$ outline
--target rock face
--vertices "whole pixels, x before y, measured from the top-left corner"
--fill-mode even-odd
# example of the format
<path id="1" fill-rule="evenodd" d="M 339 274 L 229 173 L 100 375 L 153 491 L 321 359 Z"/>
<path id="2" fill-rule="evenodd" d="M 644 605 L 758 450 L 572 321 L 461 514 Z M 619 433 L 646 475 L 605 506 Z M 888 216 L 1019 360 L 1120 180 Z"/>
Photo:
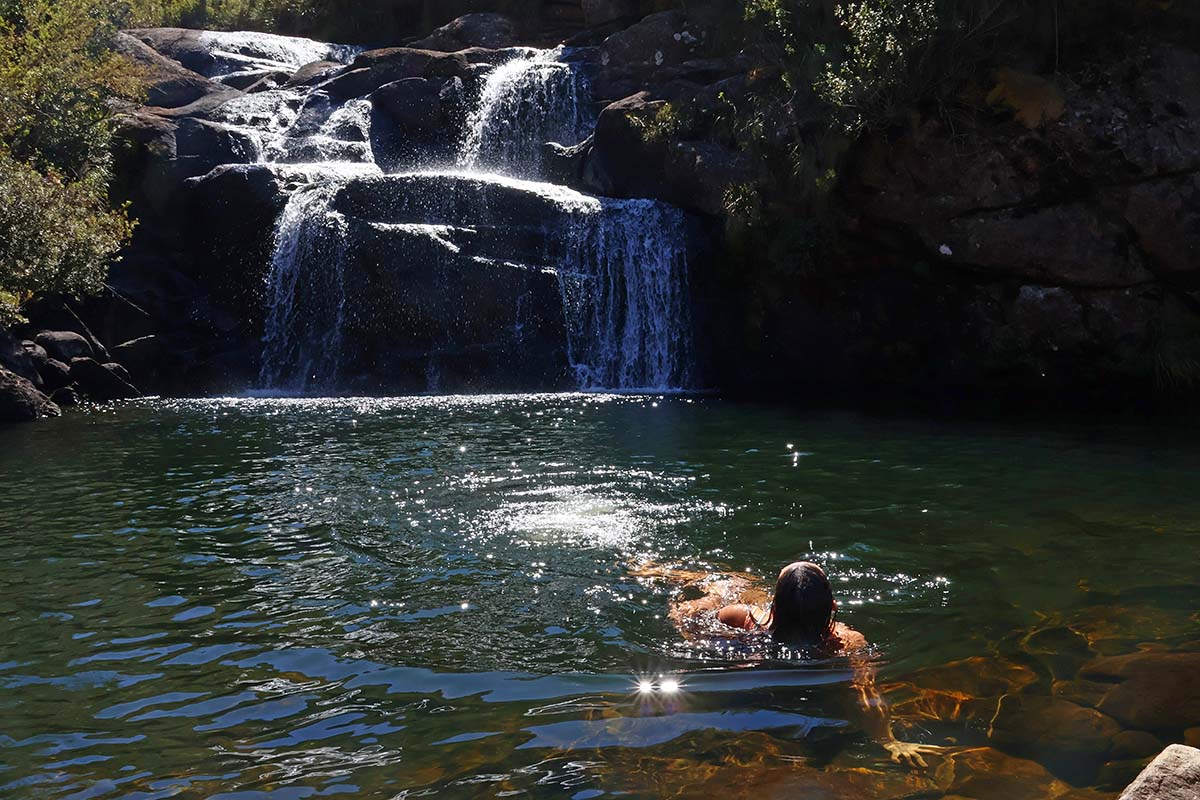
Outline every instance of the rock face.
<path id="1" fill-rule="evenodd" d="M 30 421 L 45 417 L 59 416 L 61 412 L 57 405 L 52 402 L 29 381 L 0 366 L 0 423 Z"/>
<path id="2" fill-rule="evenodd" d="M 1134 781 L 1120 796 L 1120 800 L 1193 800 L 1200 795 L 1200 750 L 1182 745 L 1171 745 L 1162 752 Z"/>
<path id="3" fill-rule="evenodd" d="M 1200 312 L 1194 294 L 1200 283 L 1195 220 L 1196 177 L 1200 172 L 1200 95 L 1188 75 L 1200 68 L 1200 54 L 1173 44 L 1140 44 L 1112 61 L 1059 78 L 1065 113 L 1033 129 L 994 111 L 950 126 L 940 117 L 913 119 L 906 132 L 865 139 L 853 149 L 843 177 L 835 235 L 847 250 L 831 264 L 780 265 L 775 277 L 750 291 L 773 298 L 740 341 L 769 355 L 758 375 L 805 375 L 805 393 L 861 395 L 870 387 L 909 393 L 920 402 L 1043 406 L 1059 402 L 1126 407 L 1160 397 L 1183 397 L 1200 390 Z M 739 367 L 729 382 L 757 381 Z"/>

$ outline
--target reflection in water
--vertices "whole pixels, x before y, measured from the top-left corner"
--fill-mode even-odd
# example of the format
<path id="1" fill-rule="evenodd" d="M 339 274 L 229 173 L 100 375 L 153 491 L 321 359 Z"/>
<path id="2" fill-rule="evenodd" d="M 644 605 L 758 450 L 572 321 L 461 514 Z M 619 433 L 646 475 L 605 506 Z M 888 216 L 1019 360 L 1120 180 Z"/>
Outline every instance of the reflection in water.
<path id="1" fill-rule="evenodd" d="M 890 797 L 946 793 L 969 797 L 1067 797 L 1071 785 L 1116 786 L 1138 760 L 1077 748 L 1066 762 L 1019 735 L 1037 729 L 1048 743 L 1056 726 L 1109 706 L 1080 671 L 1101 656 L 1122 656 L 1143 646 L 1197 651 L 1200 597 L 1186 552 L 1200 529 L 1193 464 L 1200 441 L 1180 429 L 1038 430 L 793 414 L 702 399 L 565 395 L 383 400 L 246 399 L 131 403 L 0 434 L 0 708 L 0 793 L 7 797 L 331 796 L 394 797 L 429 789 L 451 797 L 691 796 L 754 797 Z M 798 557 L 827 566 L 846 622 L 869 636 L 883 655 L 881 680 L 907 738 L 958 746 L 924 776 L 891 766 L 862 731 L 843 662 L 781 663 L 747 642 L 682 641 L 665 617 L 671 587 L 631 575 L 630 564 L 648 561 L 766 576 Z M 1168 725 L 1154 735 L 1164 742 L 1181 734 Z"/>

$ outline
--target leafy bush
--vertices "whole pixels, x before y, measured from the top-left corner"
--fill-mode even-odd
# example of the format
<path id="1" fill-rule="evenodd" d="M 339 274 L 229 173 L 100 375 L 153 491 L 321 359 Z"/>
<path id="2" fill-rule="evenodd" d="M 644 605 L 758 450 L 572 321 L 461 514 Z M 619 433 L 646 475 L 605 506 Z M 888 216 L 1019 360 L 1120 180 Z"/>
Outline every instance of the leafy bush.
<path id="1" fill-rule="evenodd" d="M 18 319 L 18 304 L 35 292 L 50 291 L 78 294 L 100 289 L 109 263 L 131 233 L 132 226 L 123 209 L 111 209 L 107 196 L 114 117 L 113 101 L 136 98 L 140 86 L 133 66 L 109 48 L 123 8 L 103 0 L 0 0 L 0 139 L 0 278 L 0 325 Z"/>

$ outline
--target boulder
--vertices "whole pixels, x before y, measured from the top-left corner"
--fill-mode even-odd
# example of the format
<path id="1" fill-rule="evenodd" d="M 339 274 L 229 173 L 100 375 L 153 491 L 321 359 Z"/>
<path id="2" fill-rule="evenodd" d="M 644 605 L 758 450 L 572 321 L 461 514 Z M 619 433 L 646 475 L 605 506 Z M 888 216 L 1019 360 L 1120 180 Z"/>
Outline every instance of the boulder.
<path id="1" fill-rule="evenodd" d="M 189 181 L 186 197 L 186 217 L 191 222 L 187 231 L 194 252 L 205 254 L 204 260 L 195 266 L 196 272 L 188 276 L 204 286 L 212 300 L 231 313 L 251 331 L 258 329 L 262 314 L 262 288 L 274 246 L 274 225 L 287 200 L 281 181 L 286 178 L 287 170 L 278 173 L 267 164 L 237 165 L 220 166 L 202 177 Z"/>
<path id="2" fill-rule="evenodd" d="M 59 407 L 73 407 L 81 404 L 81 399 L 73 384 L 56 390 L 50 394 L 50 400 Z"/>
<path id="3" fill-rule="evenodd" d="M 1125 287 L 1152 281 L 1154 276 L 1146 269 L 1137 250 L 1129 245 L 1122 224 L 1108 218 L 1098 209 L 1084 202 L 1036 209 L 987 211 L 955 217 L 942 226 L 928 226 L 921 233 L 930 252 L 938 254 L 938 262 L 956 264 L 971 270 L 1041 283 L 1085 287 Z"/>
<path id="4" fill-rule="evenodd" d="M 1145 731 L 1125 730 L 1115 735 L 1112 740 L 1112 744 L 1109 756 L 1115 760 L 1128 760 L 1145 758 L 1153 756 L 1162 750 L 1164 744 L 1155 736 Z"/>
<path id="5" fill-rule="evenodd" d="M 1115 684 L 1104 694 L 1097 705 L 1098 710 L 1135 729 L 1149 731 L 1179 731 L 1200 724 L 1200 653 L 1142 652 L 1128 655 L 1098 659 L 1085 665 L 1079 674 L 1082 678 Z"/>
<path id="6" fill-rule="evenodd" d="M 439 128 L 443 120 L 441 101 L 442 82 L 424 78 L 409 78 L 382 85 L 372 93 L 371 98 L 374 107 L 386 113 L 403 132 L 429 133 Z"/>
<path id="7" fill-rule="evenodd" d="M 385 84 L 408 78 L 421 77 L 465 77 L 471 75 L 471 63 L 464 54 L 398 47 L 367 51 L 358 55 L 348 68 L 320 85 L 331 95 L 342 99 L 365 96 Z"/>
<path id="8" fill-rule="evenodd" d="M 1168 747 L 1144 769 L 1120 796 L 1120 800 L 1196 800 L 1200 795 L 1200 750 L 1176 744 Z"/>
<path id="9" fill-rule="evenodd" d="M 312 86 L 330 77 L 346 66 L 339 62 L 320 60 L 304 65 L 289 77 L 285 84 L 286 87 Z"/>
<path id="10" fill-rule="evenodd" d="M 41 380 L 37 367 L 37 357 L 27 342 L 11 338 L 4 330 L 0 329 L 0 367 L 4 368 L 31 382 L 36 386 L 40 385 Z M 46 354 L 38 345 L 34 344 L 37 349 Z"/>
<path id="11" fill-rule="evenodd" d="M 1036 762 L 1013 757 L 989 747 L 974 747 L 947 753 L 933 768 L 933 778 L 941 789 L 949 795 L 992 800 L 1043 800 L 1065 796 L 1071 789 L 1066 783 L 1055 778 Z"/>
<path id="12" fill-rule="evenodd" d="M 160 337 L 156 335 L 149 335 L 125 342 L 111 349 L 111 354 L 120 363 L 128 367 L 131 372 L 140 376 L 152 373 L 162 364 L 166 355 L 166 351 Z"/>
<path id="13" fill-rule="evenodd" d="M 1173 276 L 1189 274 L 1194 278 L 1200 271 L 1200 172 L 1141 183 L 1131 189 L 1125 212 L 1125 216 L 1136 235 L 1139 244 L 1152 259 L 1148 265 L 1154 271 Z"/>
<path id="14" fill-rule="evenodd" d="M 75 358 L 80 357 L 90 358 L 97 354 L 87 338 L 80 334 L 70 331 L 43 331 L 36 336 L 36 343 L 42 347 L 53 358 L 68 364 Z"/>
<path id="15" fill-rule="evenodd" d="M 70 369 L 68 365 L 56 359 L 48 358 L 37 363 L 38 374 L 41 378 L 44 389 L 48 392 L 53 392 L 70 384 Z"/>
<path id="16" fill-rule="evenodd" d="M 90 399 L 97 402 L 103 402 L 140 397 L 141 393 L 108 365 L 103 365 L 91 358 L 74 358 L 70 367 L 70 378 L 80 391 Z"/>
<path id="17" fill-rule="evenodd" d="M 639 0 L 582 0 L 582 9 L 585 25 L 593 27 L 635 16 L 640 10 Z"/>
<path id="18" fill-rule="evenodd" d="M 504 15 L 495 13 L 473 13 L 462 16 L 435 30 L 428 36 L 411 44 L 411 47 L 428 50 L 453 52 L 473 47 L 496 49 L 511 47 L 518 43 L 517 30 L 513 21 Z"/>
<path id="19" fill-rule="evenodd" d="M 142 41 L 125 32 L 120 32 L 114 37 L 113 50 L 131 59 L 140 66 L 146 86 L 146 106 L 172 109 L 189 105 L 207 96 L 215 94 L 228 95 L 228 89 L 183 66 L 179 63 L 161 54 Z"/>
<path id="20" fill-rule="evenodd" d="M 601 63 L 606 66 L 611 65 L 642 64 L 656 67 L 679 64 L 692 58 L 705 35 L 701 29 L 689 27 L 686 15 L 681 11 L 666 11 L 648 16 L 639 22 L 608 37 L 601 46 Z"/>
<path id="21" fill-rule="evenodd" d="M 1064 700 L 1033 695 L 1010 695 L 1000 699 L 989 727 L 989 739 L 996 747 L 1020 756 L 1037 760 L 1059 777 L 1079 785 L 1089 783 L 1104 763 L 1121 728 L 1115 720 L 1093 709 L 1085 708 Z"/>
<path id="22" fill-rule="evenodd" d="M 163 56 L 178 63 L 188 70 L 206 76 L 212 73 L 218 65 L 218 61 L 209 47 L 202 42 L 203 31 L 191 29 L 163 27 L 158 28 L 131 29 L 125 33 L 137 39 Z"/>
<path id="23" fill-rule="evenodd" d="M 60 416 L 61 410 L 28 380 L 0 366 L 0 423 L 9 422 L 32 421 L 43 417 Z"/>

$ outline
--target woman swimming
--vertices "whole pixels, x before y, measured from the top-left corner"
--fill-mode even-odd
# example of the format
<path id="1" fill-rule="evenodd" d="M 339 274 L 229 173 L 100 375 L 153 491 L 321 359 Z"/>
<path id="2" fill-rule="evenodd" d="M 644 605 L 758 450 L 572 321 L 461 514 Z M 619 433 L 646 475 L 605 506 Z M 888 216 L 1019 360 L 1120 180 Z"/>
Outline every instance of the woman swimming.
<path id="1" fill-rule="evenodd" d="M 864 714 L 864 729 L 888 751 L 892 761 L 916 767 L 928 767 L 924 755 L 944 752 L 942 747 L 898 741 L 894 735 L 888 706 L 876 686 L 874 664 L 867 652 L 867 641 L 862 634 L 835 620 L 837 607 L 826 572 L 814 563 L 801 561 L 790 564 L 780 571 L 769 604 L 763 605 L 766 596 L 754 587 L 754 577 L 742 574 L 719 578 L 703 573 L 644 567 L 634 571 L 640 577 L 657 577 L 683 583 L 683 589 L 702 592 L 701 596 L 686 600 L 679 596 L 672 602 L 669 617 L 685 636 L 692 636 L 690 628 L 696 619 L 714 611 L 716 620 L 727 628 L 769 635 L 778 644 L 827 656 L 848 656 L 853 670 L 852 685 Z"/>

